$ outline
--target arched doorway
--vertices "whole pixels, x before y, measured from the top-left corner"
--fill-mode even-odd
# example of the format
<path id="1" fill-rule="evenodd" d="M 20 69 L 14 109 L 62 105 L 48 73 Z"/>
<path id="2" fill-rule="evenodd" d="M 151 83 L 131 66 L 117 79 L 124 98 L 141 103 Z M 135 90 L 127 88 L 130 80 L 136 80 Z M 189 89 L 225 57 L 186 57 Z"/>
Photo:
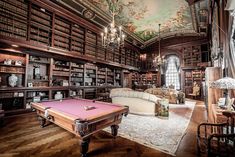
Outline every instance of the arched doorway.
<path id="1" fill-rule="evenodd" d="M 180 69 L 180 60 L 178 56 L 174 55 L 169 55 L 167 58 L 166 63 L 166 65 L 165 70 L 166 68 L 165 77 L 165 81 L 166 87 L 168 87 L 172 85 L 176 88 L 174 89 L 180 89 L 180 77 L 179 73 Z"/>

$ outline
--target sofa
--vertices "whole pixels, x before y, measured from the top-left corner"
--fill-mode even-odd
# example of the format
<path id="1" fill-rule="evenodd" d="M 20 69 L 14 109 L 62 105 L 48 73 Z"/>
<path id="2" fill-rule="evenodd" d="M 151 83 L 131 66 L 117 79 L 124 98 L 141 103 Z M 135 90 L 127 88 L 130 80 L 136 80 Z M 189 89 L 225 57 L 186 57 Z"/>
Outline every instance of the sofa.
<path id="1" fill-rule="evenodd" d="M 150 89 L 146 89 L 144 92 L 152 94 L 158 96 L 156 97 L 165 98 L 169 100 L 169 103 L 176 104 L 181 104 L 185 103 L 185 94 L 183 92 L 175 90 L 176 89 L 164 88 L 148 88 Z"/>
<path id="2" fill-rule="evenodd" d="M 148 93 L 135 91 L 127 88 L 115 88 L 117 89 L 112 89 L 110 92 L 110 98 L 112 99 L 112 103 L 127 106 L 129 107 L 129 112 L 133 114 L 144 115 L 155 116 L 159 116 L 159 113 L 156 111 L 159 111 L 160 105 L 159 101 L 162 99 L 152 94 L 150 94 Z M 167 115 L 169 114 L 164 114 Z"/>

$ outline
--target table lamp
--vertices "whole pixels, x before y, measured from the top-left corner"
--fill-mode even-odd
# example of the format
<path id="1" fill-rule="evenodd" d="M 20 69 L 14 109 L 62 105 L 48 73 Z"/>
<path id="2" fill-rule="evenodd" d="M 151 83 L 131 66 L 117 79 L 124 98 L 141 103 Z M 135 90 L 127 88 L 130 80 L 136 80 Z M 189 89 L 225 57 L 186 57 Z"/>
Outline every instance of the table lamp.
<path id="1" fill-rule="evenodd" d="M 213 82 L 212 82 L 210 87 L 213 88 L 224 89 L 225 91 L 224 95 L 225 97 L 225 106 L 229 107 L 231 105 L 230 98 L 228 92 L 229 89 L 235 89 L 235 79 L 229 77 L 225 77 L 223 78 L 222 78 Z"/>

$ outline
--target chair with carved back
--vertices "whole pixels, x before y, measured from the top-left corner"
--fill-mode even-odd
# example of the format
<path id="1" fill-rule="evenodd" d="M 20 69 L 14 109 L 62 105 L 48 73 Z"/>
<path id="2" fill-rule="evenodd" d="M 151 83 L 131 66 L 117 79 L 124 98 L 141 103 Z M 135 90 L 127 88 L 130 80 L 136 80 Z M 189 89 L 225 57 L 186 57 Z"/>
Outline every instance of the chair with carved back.
<path id="1" fill-rule="evenodd" d="M 191 96 L 196 99 L 198 95 L 199 97 L 200 95 L 200 89 L 201 89 L 199 85 L 195 82 L 194 83 L 193 88 L 193 92 L 187 95 Z"/>
<path id="2" fill-rule="evenodd" d="M 222 114 L 227 118 L 227 122 L 221 123 L 202 123 L 198 126 L 197 133 L 197 143 L 198 155 L 201 155 L 202 153 L 206 153 L 208 157 L 234 157 L 235 155 L 235 123 L 235 112 L 233 111 L 224 111 Z"/>

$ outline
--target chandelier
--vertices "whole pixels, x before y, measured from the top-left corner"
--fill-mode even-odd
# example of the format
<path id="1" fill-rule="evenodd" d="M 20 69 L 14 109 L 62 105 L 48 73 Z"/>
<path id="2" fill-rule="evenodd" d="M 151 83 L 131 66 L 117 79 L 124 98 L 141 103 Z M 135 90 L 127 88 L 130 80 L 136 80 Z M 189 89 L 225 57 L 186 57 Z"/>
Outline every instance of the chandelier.
<path id="1" fill-rule="evenodd" d="M 161 24 L 159 24 L 159 44 L 158 49 L 159 47 L 159 54 L 158 55 L 154 57 L 153 62 L 153 67 L 157 69 L 159 69 L 165 62 L 165 57 L 163 56 L 161 56 L 161 52 L 160 43 L 161 39 L 160 34 L 160 28 Z"/>
<path id="2" fill-rule="evenodd" d="M 115 13 L 114 8 L 114 3 L 112 9 L 110 9 L 112 16 L 112 21 L 109 26 L 104 28 L 104 32 L 101 33 L 102 42 L 102 46 L 106 48 L 107 47 L 109 46 L 113 48 L 119 48 L 124 46 L 125 35 L 123 34 L 122 30 L 122 26 L 120 26 L 117 28 L 115 24 L 115 19 L 114 21 L 115 14 L 116 16 L 118 12 L 116 11 Z"/>

